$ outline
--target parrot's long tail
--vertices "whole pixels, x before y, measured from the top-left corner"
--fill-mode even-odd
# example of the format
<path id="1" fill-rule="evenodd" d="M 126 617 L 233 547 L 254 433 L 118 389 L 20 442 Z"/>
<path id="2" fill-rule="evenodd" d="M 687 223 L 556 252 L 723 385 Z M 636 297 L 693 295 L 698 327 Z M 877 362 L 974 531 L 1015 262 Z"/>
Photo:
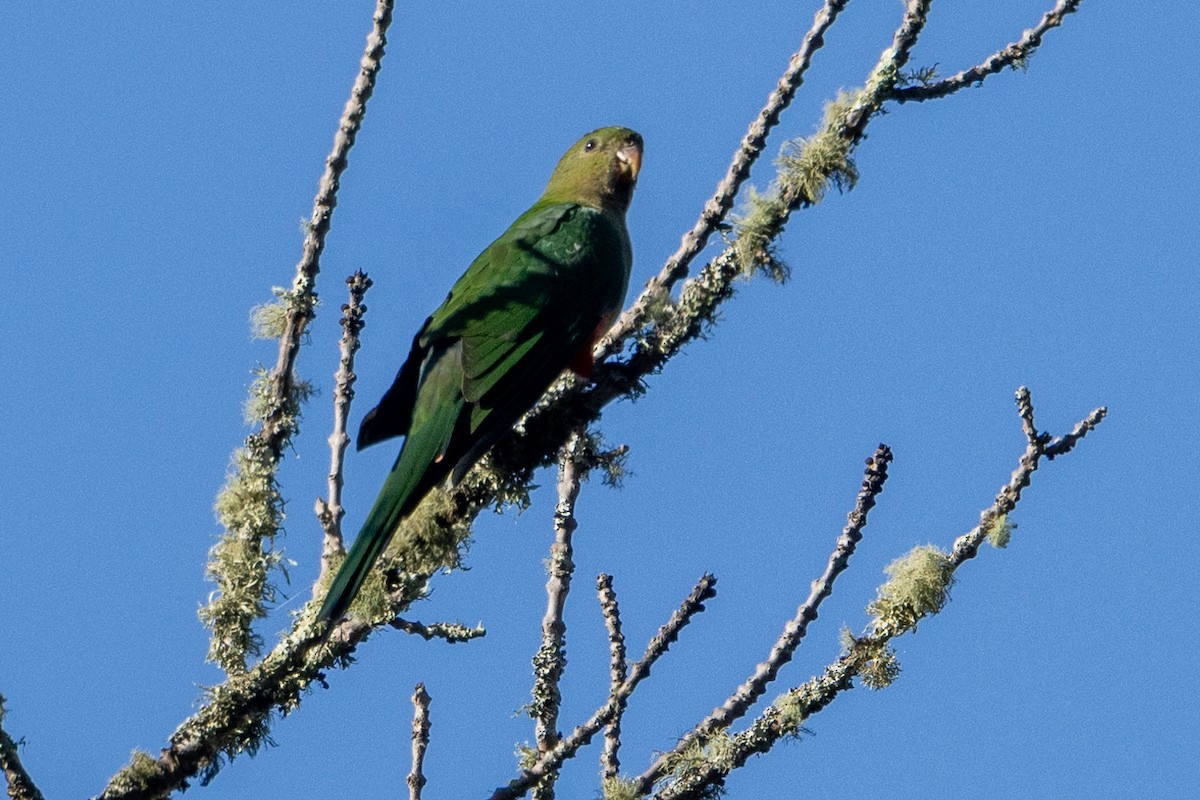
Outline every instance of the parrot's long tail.
<path id="1" fill-rule="evenodd" d="M 390 541 L 392 532 L 403 516 L 380 513 L 378 500 L 374 509 L 359 533 L 351 549 L 332 582 L 318 614 L 318 620 L 335 622 L 344 616 L 363 585 L 371 569 Z M 395 522 L 390 521 L 392 516 L 397 516 Z"/>
<path id="2" fill-rule="evenodd" d="M 451 347 L 448 358 L 441 358 L 427 371 L 418 403 L 425 402 L 429 413 L 419 410 L 403 447 L 351 549 L 332 582 L 317 617 L 318 622 L 329 622 L 325 632 L 327 637 L 334 624 L 344 616 L 398 527 L 423 499 L 427 493 L 450 473 L 457 459 L 446 451 L 463 407 L 456 362 L 457 350 Z"/>
<path id="3" fill-rule="evenodd" d="M 334 578 L 317 617 L 319 621 L 335 623 L 344 616 L 361 589 L 372 568 L 389 543 L 396 529 L 420 502 L 431 488 L 443 479 L 449 470 L 438 462 L 430 463 L 426 469 L 412 469 L 404 463 L 408 448 L 401 452 L 394 468 L 356 538 L 353 545 Z"/>

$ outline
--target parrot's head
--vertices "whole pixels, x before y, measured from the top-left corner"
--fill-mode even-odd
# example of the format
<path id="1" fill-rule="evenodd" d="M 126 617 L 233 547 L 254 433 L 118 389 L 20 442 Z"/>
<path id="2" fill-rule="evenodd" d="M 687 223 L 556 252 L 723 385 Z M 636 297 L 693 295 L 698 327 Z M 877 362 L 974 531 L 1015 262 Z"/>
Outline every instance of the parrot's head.
<path id="1" fill-rule="evenodd" d="M 624 214 L 630 203 L 642 161 L 643 139 L 636 131 L 622 127 L 606 127 L 590 132 L 577 141 L 561 158 L 547 186 L 543 199 L 558 202 L 576 202 Z"/>

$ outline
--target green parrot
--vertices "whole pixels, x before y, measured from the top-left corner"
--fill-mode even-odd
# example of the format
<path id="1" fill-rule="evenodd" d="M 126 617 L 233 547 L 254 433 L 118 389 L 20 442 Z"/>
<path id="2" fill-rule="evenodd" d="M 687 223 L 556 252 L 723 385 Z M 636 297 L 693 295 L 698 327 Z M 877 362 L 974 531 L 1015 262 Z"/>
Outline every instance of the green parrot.
<path id="1" fill-rule="evenodd" d="M 362 421 L 357 440 L 358 449 L 398 436 L 406 437 L 400 453 L 341 568 L 335 576 L 317 617 L 328 629 L 346 613 L 369 572 L 398 527 L 431 489 L 447 478 L 454 484 L 513 426 L 566 368 L 590 378 L 593 347 L 622 309 L 630 275 L 632 255 L 625 219 L 642 162 L 642 136 L 626 127 L 606 127 L 585 135 L 563 154 L 540 199 L 474 260 L 413 339 L 411 350 L 390 389 Z"/>

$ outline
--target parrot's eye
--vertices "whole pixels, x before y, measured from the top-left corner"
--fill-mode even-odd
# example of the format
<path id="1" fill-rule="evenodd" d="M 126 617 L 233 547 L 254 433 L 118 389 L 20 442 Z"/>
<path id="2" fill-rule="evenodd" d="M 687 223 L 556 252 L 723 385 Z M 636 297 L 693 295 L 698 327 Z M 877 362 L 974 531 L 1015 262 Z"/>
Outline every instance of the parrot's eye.
<path id="1" fill-rule="evenodd" d="M 590 139 L 586 141 L 584 146 L 586 151 L 590 152 L 595 149 L 597 145 L 597 141 L 594 139 Z"/>

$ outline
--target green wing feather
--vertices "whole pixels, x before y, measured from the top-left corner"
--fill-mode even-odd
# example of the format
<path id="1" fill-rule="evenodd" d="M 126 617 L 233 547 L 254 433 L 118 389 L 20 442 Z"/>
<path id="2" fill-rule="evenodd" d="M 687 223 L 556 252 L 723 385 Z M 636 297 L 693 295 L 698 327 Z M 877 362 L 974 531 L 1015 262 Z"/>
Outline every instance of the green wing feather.
<path id="1" fill-rule="evenodd" d="M 399 524 L 433 487 L 450 475 L 456 482 L 538 399 L 581 348 L 588 345 L 598 323 L 623 303 L 632 258 L 623 218 L 610 212 L 572 203 L 539 203 L 529 210 L 475 260 L 415 338 L 409 357 L 379 405 L 364 417 L 357 448 L 402 434 L 406 441 L 347 558 L 332 583 L 318 616 L 323 621 L 342 617 Z"/>

